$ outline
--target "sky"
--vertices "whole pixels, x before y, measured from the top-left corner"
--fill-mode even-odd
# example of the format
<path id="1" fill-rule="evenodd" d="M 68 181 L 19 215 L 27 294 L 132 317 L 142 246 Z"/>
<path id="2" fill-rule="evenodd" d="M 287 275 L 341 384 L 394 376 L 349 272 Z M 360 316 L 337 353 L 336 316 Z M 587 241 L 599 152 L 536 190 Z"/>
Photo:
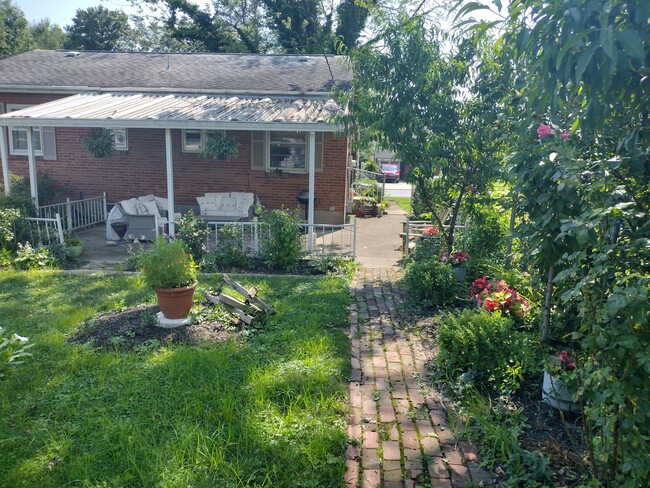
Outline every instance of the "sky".
<path id="1" fill-rule="evenodd" d="M 136 13 L 136 11 L 127 0 L 19 0 L 13 0 L 13 5 L 18 6 L 24 13 L 28 21 L 31 23 L 37 22 L 44 18 L 49 18 L 52 23 L 57 24 L 63 28 L 68 25 L 72 25 L 72 19 L 78 9 L 85 9 L 102 5 L 110 10 L 123 10 L 126 14 Z"/>

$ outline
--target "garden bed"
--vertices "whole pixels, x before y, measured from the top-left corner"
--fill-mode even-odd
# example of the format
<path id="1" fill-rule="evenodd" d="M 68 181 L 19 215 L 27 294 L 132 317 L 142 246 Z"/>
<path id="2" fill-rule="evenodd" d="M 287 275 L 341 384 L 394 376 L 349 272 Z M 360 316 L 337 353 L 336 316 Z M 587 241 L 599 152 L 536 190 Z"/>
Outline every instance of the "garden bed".
<path id="1" fill-rule="evenodd" d="M 140 305 L 123 311 L 111 312 L 88 321 L 82 325 L 77 333 L 69 339 L 71 343 L 83 344 L 87 343 L 95 347 L 118 348 L 126 350 L 141 350 L 150 349 L 162 344 L 218 344 L 230 339 L 237 339 L 242 335 L 243 329 L 234 326 L 226 320 L 206 319 L 201 320 L 194 324 L 170 329 L 156 326 L 156 314 L 159 310 L 158 306 L 148 305 Z M 203 303 L 200 307 L 206 307 L 208 303 Z"/>
<path id="2" fill-rule="evenodd" d="M 574 487 L 586 482 L 590 479 L 582 431 L 583 427 L 581 417 L 577 414 L 561 413 L 541 401 L 541 372 L 539 379 L 525 382 L 515 396 L 506 400 L 505 410 L 513 411 L 521 408 L 524 427 L 518 437 L 519 446 L 527 451 L 542 453 L 548 460 L 552 478 L 551 486 Z M 435 309 L 421 310 L 414 315 L 404 315 L 402 321 L 421 335 L 436 356 L 438 352 L 436 330 L 443 313 L 455 311 L 449 306 L 444 311 Z M 452 384 L 440 379 L 444 376 L 437 370 L 435 363 L 430 363 L 429 368 L 432 373 L 431 379 L 437 384 L 438 390 L 442 392 L 445 403 L 456 415 L 458 425 L 464 425 L 462 402 L 456 401 Z M 496 481 L 506 481 L 508 468 L 497 461 L 491 469 L 491 474 Z M 491 400 L 496 404 L 504 397 Z M 478 442 L 479 452 L 482 446 Z"/>

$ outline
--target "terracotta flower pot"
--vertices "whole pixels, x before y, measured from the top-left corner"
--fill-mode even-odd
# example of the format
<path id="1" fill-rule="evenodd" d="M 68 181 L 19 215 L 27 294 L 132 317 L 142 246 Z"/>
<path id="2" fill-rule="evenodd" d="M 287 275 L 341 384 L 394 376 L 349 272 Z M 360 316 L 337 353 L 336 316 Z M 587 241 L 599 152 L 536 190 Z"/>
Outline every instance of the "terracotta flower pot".
<path id="1" fill-rule="evenodd" d="M 194 285 L 179 288 L 157 289 L 156 292 L 158 300 L 158 304 L 161 311 L 165 318 L 170 319 L 180 319 L 186 317 L 192 307 L 195 288 L 197 287 L 197 283 L 192 284 Z"/>

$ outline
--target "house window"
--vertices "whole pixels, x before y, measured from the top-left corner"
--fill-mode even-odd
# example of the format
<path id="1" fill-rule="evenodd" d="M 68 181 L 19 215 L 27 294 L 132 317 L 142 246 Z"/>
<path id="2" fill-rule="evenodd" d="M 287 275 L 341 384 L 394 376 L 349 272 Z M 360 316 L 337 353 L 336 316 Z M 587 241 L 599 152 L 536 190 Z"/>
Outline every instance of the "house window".
<path id="1" fill-rule="evenodd" d="M 269 168 L 272 170 L 278 169 L 299 172 L 307 170 L 306 160 L 307 148 L 307 134 L 303 132 L 293 132 L 285 131 L 281 132 L 275 131 L 271 131 L 269 137 Z"/>
<path id="2" fill-rule="evenodd" d="M 124 151 L 128 150 L 128 142 L 127 129 L 112 129 L 113 134 L 115 147 L 115 150 Z"/>
<path id="3" fill-rule="evenodd" d="M 183 130 L 182 135 L 182 148 L 183 152 L 200 152 L 203 147 L 203 135 L 201 130 Z"/>
<path id="4" fill-rule="evenodd" d="M 272 131 L 268 132 L 252 131 L 252 169 L 271 171 L 278 170 L 290 172 L 304 173 L 308 172 L 309 136 L 308 132 L 284 131 Z M 315 171 L 322 171 L 323 133 L 315 133 Z"/>
<path id="5" fill-rule="evenodd" d="M 28 155 L 27 135 L 28 133 L 27 127 L 18 126 L 9 128 L 10 135 L 9 139 L 10 151 L 12 155 Z M 39 156 L 43 156 L 41 141 L 41 132 L 39 127 L 33 127 L 32 141 L 35 155 Z M 28 107 L 31 105 L 13 105 L 7 104 L 7 112 L 11 112 L 23 109 Z"/>

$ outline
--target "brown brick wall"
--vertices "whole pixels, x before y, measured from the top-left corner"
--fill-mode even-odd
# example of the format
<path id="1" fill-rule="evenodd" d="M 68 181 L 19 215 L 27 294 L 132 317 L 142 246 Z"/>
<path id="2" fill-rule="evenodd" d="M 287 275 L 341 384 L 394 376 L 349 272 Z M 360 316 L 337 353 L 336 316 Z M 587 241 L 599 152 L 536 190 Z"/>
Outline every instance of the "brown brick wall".
<path id="1" fill-rule="evenodd" d="M 81 142 L 90 129 L 56 128 L 57 161 L 45 161 L 40 157 L 36 158 L 37 171 L 51 175 L 65 184 L 69 191 L 67 196 L 74 198 L 96 196 L 105 190 L 109 202 L 151 193 L 166 195 L 165 132 L 161 129 L 128 129 L 128 151 L 116 151 L 110 159 L 96 159 L 87 154 Z M 251 133 L 247 131 L 228 131 L 227 136 L 237 139 L 240 155 L 228 161 L 205 160 L 196 154 L 182 153 L 181 148 L 181 130 L 172 130 L 175 196 L 177 204 L 196 204 L 195 197 L 207 192 L 240 191 L 256 193 L 264 207 L 273 209 L 282 207 L 297 208 L 296 197 L 300 192 L 308 189 L 308 175 L 251 170 Z M 347 139 L 328 132 L 323 139 L 323 171 L 315 174 L 316 195 L 316 210 L 321 220 L 341 221 L 344 215 L 346 184 Z M 41 103 L 56 97 L 40 95 L 14 95 L 0 94 L 0 101 L 7 103 Z M 10 171 L 21 176 L 28 175 L 27 156 L 10 156 Z"/>

